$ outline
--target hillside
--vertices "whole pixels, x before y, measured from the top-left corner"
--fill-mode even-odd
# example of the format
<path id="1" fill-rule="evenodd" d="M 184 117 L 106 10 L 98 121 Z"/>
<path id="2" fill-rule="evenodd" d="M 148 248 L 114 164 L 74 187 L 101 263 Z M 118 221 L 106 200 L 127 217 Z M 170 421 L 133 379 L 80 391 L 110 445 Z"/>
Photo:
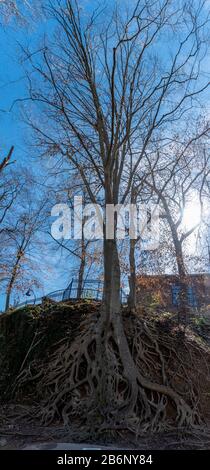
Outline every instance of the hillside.
<path id="1" fill-rule="evenodd" d="M 184 334 L 169 314 L 144 316 L 132 315 L 124 309 L 124 326 L 130 347 L 134 351 L 140 338 L 138 354 L 133 353 L 139 368 L 145 379 L 154 382 L 154 391 L 146 391 L 149 401 L 156 410 L 160 407 L 160 411 L 154 413 L 149 420 L 144 419 L 142 428 L 137 427 L 140 417 L 137 410 L 135 416 L 133 412 L 125 418 L 109 419 L 103 417 L 103 405 L 99 403 L 98 411 L 93 409 L 93 416 L 88 414 L 89 408 L 88 400 L 92 399 L 88 386 L 93 381 L 90 368 L 94 368 L 94 343 L 89 344 L 85 358 L 83 344 L 86 333 L 90 334 L 99 316 L 100 303 L 88 301 L 69 302 L 61 303 L 50 302 L 39 306 L 29 306 L 0 316 L 0 398 L 2 407 L 1 420 L 3 427 L 10 418 L 14 423 L 13 409 L 15 412 L 17 422 L 27 426 L 32 422 L 34 426 L 41 426 L 42 432 L 50 426 L 63 426 L 63 432 L 71 428 L 77 439 L 106 439 L 111 433 L 112 439 L 117 439 L 135 434 L 142 438 L 147 432 L 155 431 L 168 433 L 185 429 L 184 414 L 180 406 L 181 426 L 177 423 L 176 396 L 180 395 L 180 404 L 185 403 L 185 412 L 191 409 L 195 425 L 203 429 L 210 423 L 210 397 L 209 393 L 210 379 L 209 371 L 210 359 L 210 348 L 204 339 L 189 327 Z M 72 385 L 71 378 L 73 369 L 71 355 L 76 346 L 81 352 L 77 372 L 78 387 Z M 161 398 L 162 382 L 164 386 L 175 393 L 174 398 L 172 392 L 165 399 Z M 122 379 L 115 399 L 121 401 L 124 393 Z M 137 330 L 139 335 L 134 337 Z"/>

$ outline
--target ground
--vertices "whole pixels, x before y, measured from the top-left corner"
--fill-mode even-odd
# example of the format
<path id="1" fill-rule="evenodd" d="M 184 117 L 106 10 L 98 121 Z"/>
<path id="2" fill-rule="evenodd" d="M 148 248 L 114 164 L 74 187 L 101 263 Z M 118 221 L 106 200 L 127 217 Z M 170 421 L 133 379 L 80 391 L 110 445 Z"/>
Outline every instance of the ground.
<path id="1" fill-rule="evenodd" d="M 172 450 L 176 449 L 183 450 L 210 450 L 210 428 L 204 428 L 193 432 L 187 431 L 159 433 L 156 435 L 147 434 L 136 442 L 133 437 L 109 439 L 84 442 L 74 438 L 70 433 L 65 431 L 62 427 L 56 426 L 41 428 L 33 425 L 27 426 L 23 424 L 17 427 L 10 425 L 0 427 L 0 450 L 18 450 L 22 449 L 29 450 L 43 450 L 47 449 L 52 450 L 61 449 L 85 449 L 92 448 L 121 449 L 125 450 L 129 449 L 154 450 Z"/>

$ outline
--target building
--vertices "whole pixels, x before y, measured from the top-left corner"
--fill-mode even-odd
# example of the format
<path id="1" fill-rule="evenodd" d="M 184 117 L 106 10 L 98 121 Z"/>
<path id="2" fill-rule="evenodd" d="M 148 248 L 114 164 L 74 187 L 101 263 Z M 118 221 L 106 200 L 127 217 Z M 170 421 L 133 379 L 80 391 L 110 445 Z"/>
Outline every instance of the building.
<path id="1" fill-rule="evenodd" d="M 140 275 L 137 279 L 137 302 L 142 305 L 156 308 L 165 309 L 169 311 L 176 311 L 179 304 L 179 296 L 180 290 L 179 281 L 179 277 L 175 275 Z M 188 306 L 197 310 L 206 305 L 210 305 L 210 274 L 204 273 L 206 274 L 192 274 L 188 275 Z"/>

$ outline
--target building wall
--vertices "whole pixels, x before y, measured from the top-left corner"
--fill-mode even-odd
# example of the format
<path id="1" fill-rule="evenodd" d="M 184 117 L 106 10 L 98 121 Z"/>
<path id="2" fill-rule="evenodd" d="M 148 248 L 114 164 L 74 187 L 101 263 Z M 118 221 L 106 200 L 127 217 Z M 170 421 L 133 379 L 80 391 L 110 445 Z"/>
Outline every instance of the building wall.
<path id="1" fill-rule="evenodd" d="M 172 275 L 140 275 L 137 280 L 137 302 L 142 305 L 154 307 L 156 306 L 162 309 L 166 309 L 172 311 L 177 310 L 177 306 L 173 304 L 173 300 L 172 291 L 174 291 L 174 286 L 179 286 L 179 280 L 178 276 Z M 195 298 L 197 307 L 199 308 L 205 305 L 210 305 L 210 275 L 206 274 L 193 274 L 188 276 L 188 285 L 190 289 L 189 300 L 190 306 L 195 306 Z"/>

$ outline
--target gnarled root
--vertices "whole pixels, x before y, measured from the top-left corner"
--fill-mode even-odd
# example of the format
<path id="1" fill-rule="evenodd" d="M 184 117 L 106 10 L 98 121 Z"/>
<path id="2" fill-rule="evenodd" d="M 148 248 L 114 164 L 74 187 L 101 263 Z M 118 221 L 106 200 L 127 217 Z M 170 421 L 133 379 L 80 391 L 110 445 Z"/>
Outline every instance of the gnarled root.
<path id="1" fill-rule="evenodd" d="M 17 380 L 17 394 L 23 393 L 31 381 L 36 388 L 37 395 L 42 404 L 37 406 L 38 413 L 44 423 L 48 424 L 54 420 L 61 417 L 65 425 L 69 426 L 73 420 L 79 421 L 85 429 L 91 429 L 91 433 L 95 432 L 101 432 L 106 429 L 128 429 L 136 434 L 142 433 L 149 430 L 153 431 L 167 429 L 174 427 L 192 427 L 200 423 L 200 417 L 198 404 L 199 398 L 199 391 L 190 378 L 190 369 L 195 367 L 193 353 L 186 366 L 183 356 L 183 345 L 180 353 L 174 345 L 172 336 L 166 335 L 159 335 L 154 326 L 133 315 L 125 318 L 123 323 L 121 314 L 115 314 L 111 320 L 107 331 L 103 316 L 88 316 L 81 325 L 79 334 L 71 345 L 67 341 L 56 350 L 49 363 L 43 365 L 41 374 L 34 368 L 33 374 L 29 369 L 22 372 Z"/>

